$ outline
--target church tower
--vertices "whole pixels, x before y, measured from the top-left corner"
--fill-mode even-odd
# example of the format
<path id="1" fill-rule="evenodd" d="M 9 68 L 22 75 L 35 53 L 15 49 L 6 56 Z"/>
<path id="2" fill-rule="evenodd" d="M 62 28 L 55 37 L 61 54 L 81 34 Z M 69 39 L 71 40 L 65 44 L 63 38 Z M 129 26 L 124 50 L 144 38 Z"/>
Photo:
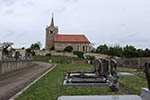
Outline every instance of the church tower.
<path id="1" fill-rule="evenodd" d="M 46 31 L 46 47 L 45 45 L 46 50 L 49 50 L 54 49 L 54 42 L 55 38 L 58 33 L 58 27 L 56 26 L 54 26 L 54 20 L 53 15 L 52 13 L 52 17 L 50 26 L 47 26 Z"/>

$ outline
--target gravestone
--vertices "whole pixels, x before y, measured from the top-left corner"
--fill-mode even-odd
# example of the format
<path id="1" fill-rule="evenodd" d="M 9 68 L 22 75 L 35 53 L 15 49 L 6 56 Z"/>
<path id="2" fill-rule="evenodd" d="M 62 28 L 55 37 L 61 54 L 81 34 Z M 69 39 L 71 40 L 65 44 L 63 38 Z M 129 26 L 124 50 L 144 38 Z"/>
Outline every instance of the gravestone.
<path id="1" fill-rule="evenodd" d="M 96 59 L 95 62 L 96 66 L 95 70 L 96 68 L 95 72 L 97 76 L 101 76 L 103 71 L 103 67 L 102 60 L 100 59 Z"/>
<path id="2" fill-rule="evenodd" d="M 112 76 L 115 74 L 116 74 L 117 66 L 117 61 L 113 59 L 110 61 L 110 65 L 111 69 L 110 67 L 110 72 Z"/>
<path id="3" fill-rule="evenodd" d="M 150 90 L 150 63 L 145 63 L 145 72 L 148 85 L 148 89 Z"/>
<path id="4" fill-rule="evenodd" d="M 96 59 L 94 63 L 94 70 L 91 72 L 79 72 L 69 73 L 67 74 L 63 84 L 65 86 L 108 86 L 108 82 L 106 78 L 105 78 L 103 74 L 104 72 L 104 68 L 102 59 Z M 108 65 L 108 63 L 107 61 L 105 65 L 106 67 L 105 71 L 108 72 L 108 67 L 107 69 Z"/>
<path id="5" fill-rule="evenodd" d="M 109 75 L 109 61 L 107 59 L 103 59 L 102 61 L 103 65 L 103 76 L 107 77 L 105 76 Z"/>
<path id="6" fill-rule="evenodd" d="M 148 85 L 148 88 L 142 88 L 141 91 L 141 96 L 143 100 L 150 100 L 150 63 L 145 63 L 144 67 L 145 65 L 145 69 L 144 72 L 145 72 Z"/>

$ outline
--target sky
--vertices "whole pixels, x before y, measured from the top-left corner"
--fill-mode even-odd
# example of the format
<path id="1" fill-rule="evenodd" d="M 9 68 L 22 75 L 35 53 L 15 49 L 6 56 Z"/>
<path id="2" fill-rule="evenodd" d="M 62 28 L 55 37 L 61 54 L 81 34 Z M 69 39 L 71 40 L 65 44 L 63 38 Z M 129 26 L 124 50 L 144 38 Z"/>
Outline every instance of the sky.
<path id="1" fill-rule="evenodd" d="M 150 0 L 0 0 L 0 42 L 7 42 L 5 41 L 13 42 L 15 48 L 29 47 L 33 43 L 40 41 L 45 48 L 45 28 L 50 25 L 51 17 L 54 12 L 54 22 L 55 26 L 58 26 L 59 30 L 59 34 L 65 33 L 66 34 L 83 34 L 93 43 L 95 47 L 102 44 L 106 44 L 110 46 L 119 45 L 123 46 L 127 45 L 133 45 L 138 48 L 144 49 L 145 48 L 150 48 L 150 5 Z"/>

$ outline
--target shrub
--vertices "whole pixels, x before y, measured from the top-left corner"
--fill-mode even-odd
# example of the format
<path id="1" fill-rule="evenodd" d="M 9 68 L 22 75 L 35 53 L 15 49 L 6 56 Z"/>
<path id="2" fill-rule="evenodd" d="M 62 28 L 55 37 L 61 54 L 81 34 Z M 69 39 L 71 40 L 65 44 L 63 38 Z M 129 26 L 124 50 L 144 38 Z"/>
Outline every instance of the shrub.
<path id="1" fill-rule="evenodd" d="M 64 50 L 64 51 L 71 52 L 73 51 L 73 47 L 71 46 L 67 46 Z"/>
<path id="2" fill-rule="evenodd" d="M 78 56 L 80 58 L 84 58 L 84 55 L 83 57 L 84 53 L 79 51 L 74 51 L 73 54 Z"/>
<path id="3" fill-rule="evenodd" d="M 51 54 L 49 53 L 44 56 L 51 56 Z"/>
<path id="4" fill-rule="evenodd" d="M 31 52 L 32 56 L 35 56 L 37 54 L 33 51 Z"/>
<path id="5" fill-rule="evenodd" d="M 95 60 L 95 56 L 87 56 L 87 60 Z"/>

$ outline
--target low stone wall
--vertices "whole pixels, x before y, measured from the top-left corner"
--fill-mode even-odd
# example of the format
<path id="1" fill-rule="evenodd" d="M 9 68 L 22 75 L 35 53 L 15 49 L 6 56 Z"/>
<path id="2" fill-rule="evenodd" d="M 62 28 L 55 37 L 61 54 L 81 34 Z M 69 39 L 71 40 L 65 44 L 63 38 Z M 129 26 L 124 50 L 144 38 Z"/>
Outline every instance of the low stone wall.
<path id="1" fill-rule="evenodd" d="M 74 53 L 64 52 L 59 52 L 55 51 L 41 50 L 37 50 L 35 51 L 36 55 L 40 55 L 44 56 L 49 53 L 53 56 L 64 56 L 73 57 L 77 57 L 77 55 L 72 54 Z"/>
<path id="2" fill-rule="evenodd" d="M 45 55 L 50 53 L 50 51 L 46 50 L 35 50 L 35 54 L 38 55 L 45 56 Z"/>
<path id="3" fill-rule="evenodd" d="M 51 53 L 50 51 L 51 55 L 56 56 L 62 56 L 73 57 L 77 57 L 77 55 L 72 54 L 74 53 L 65 52 L 61 52 L 51 51 Z"/>
<path id="4" fill-rule="evenodd" d="M 144 68 L 144 64 L 149 61 L 150 61 L 150 57 L 146 57 L 142 58 L 122 58 L 118 60 L 118 66 L 121 67 L 135 68 L 141 69 Z"/>
<path id="5" fill-rule="evenodd" d="M 0 61 L 0 74 L 2 74 L 16 70 L 26 67 L 30 66 L 31 62 L 31 60 L 21 60 L 19 61 Z"/>

